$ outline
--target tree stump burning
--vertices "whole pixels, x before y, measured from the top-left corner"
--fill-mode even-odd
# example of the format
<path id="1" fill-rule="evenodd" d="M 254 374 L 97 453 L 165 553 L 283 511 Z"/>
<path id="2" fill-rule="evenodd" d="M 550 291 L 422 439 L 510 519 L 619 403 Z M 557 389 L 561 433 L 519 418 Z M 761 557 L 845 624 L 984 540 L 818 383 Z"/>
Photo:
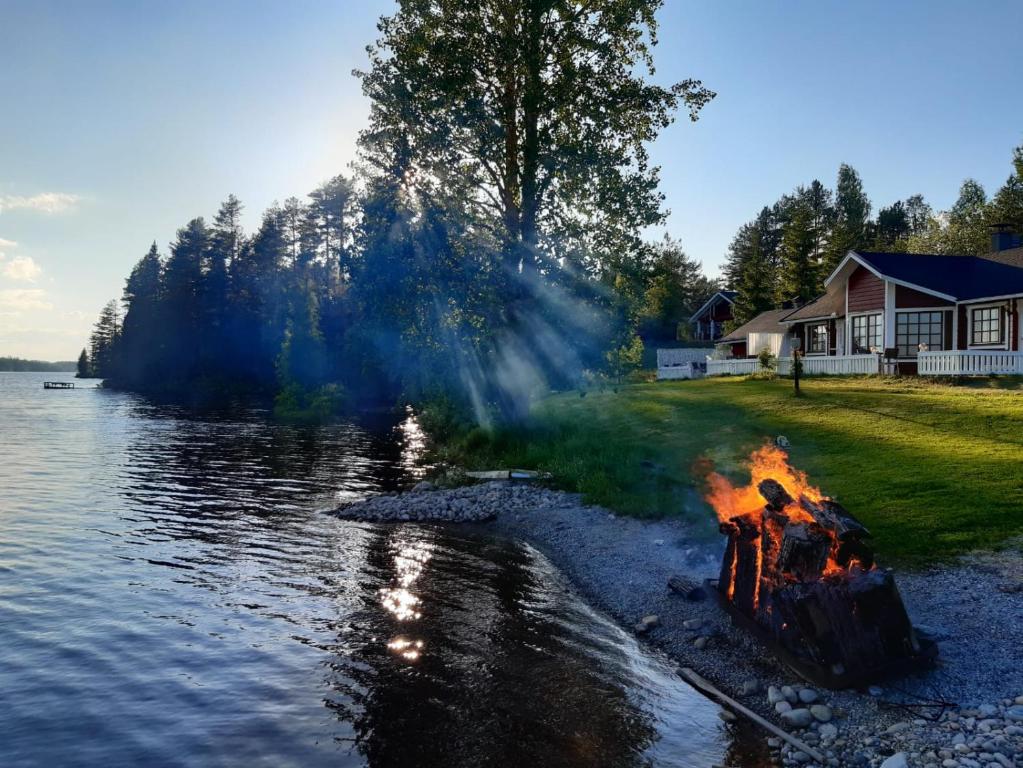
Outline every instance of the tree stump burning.
<path id="1" fill-rule="evenodd" d="M 936 647 L 917 638 L 890 572 L 877 567 L 866 540 L 871 536 L 865 527 L 842 507 L 808 483 L 805 474 L 789 466 L 786 454 L 770 444 L 752 454 L 752 482 L 739 489 L 718 473 L 710 474 L 708 499 L 718 515 L 721 530 L 728 538 L 718 583 L 719 596 L 732 617 L 770 645 L 802 675 L 821 685 L 838 688 L 858 684 L 927 663 L 936 655 Z"/>

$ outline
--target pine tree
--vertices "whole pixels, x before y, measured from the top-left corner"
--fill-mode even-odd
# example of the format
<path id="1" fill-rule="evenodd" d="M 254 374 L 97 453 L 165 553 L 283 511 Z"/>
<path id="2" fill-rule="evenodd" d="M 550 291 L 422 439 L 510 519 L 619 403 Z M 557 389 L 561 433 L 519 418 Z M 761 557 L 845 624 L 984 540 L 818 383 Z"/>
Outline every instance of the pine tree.
<path id="1" fill-rule="evenodd" d="M 167 353 L 165 359 L 167 375 L 182 381 L 191 381 L 198 371 L 199 352 L 198 343 L 201 330 L 201 294 L 203 278 L 203 266 L 206 260 L 209 243 L 209 234 L 202 217 L 191 220 L 186 227 L 179 229 L 164 271 L 163 288 L 163 318 Z"/>
<path id="2" fill-rule="evenodd" d="M 962 184 L 957 200 L 947 214 L 947 224 L 942 232 L 940 252 L 945 254 L 966 255 L 982 255 L 990 251 L 990 236 L 988 228 L 986 194 L 982 186 L 974 179 L 967 179 Z"/>
<path id="3" fill-rule="evenodd" d="M 103 308 L 90 336 L 89 353 L 88 357 L 91 361 L 91 372 L 96 377 L 105 378 L 114 374 L 114 366 L 117 359 L 115 349 L 121 332 L 120 309 L 116 300 L 111 300 Z"/>
<path id="4" fill-rule="evenodd" d="M 824 261 L 823 270 L 824 274 L 830 274 L 850 250 L 865 248 L 869 243 L 868 223 L 870 218 L 871 204 L 863 188 L 861 179 L 855 170 L 847 164 L 842 164 L 839 168 L 835 192 L 835 219 Z"/>
<path id="5" fill-rule="evenodd" d="M 91 367 L 91 363 L 89 358 L 87 349 L 83 348 L 79 356 L 77 363 L 77 367 L 76 378 L 90 378 L 93 376 Z"/>
<path id="6" fill-rule="evenodd" d="M 805 195 L 798 193 L 787 210 L 787 219 L 783 227 L 781 254 L 781 265 L 777 297 L 779 303 L 788 302 L 803 304 L 815 298 L 821 291 L 820 257 L 817 253 L 819 235 L 814 226 L 815 215 Z"/>
<path id="7" fill-rule="evenodd" d="M 1005 183 L 992 198 L 987 215 L 987 219 L 990 225 L 999 224 L 1007 225 L 1018 234 L 1023 234 L 1023 145 L 1014 149 L 1013 158 L 1014 171 L 1008 178 Z"/>
<path id="8" fill-rule="evenodd" d="M 159 381 L 165 374 L 162 367 L 164 352 L 164 344 L 167 330 L 162 323 L 162 292 L 163 266 L 155 241 L 148 251 L 135 266 L 126 281 L 122 299 L 125 310 L 121 342 L 119 346 L 118 361 L 115 367 L 118 382 L 128 386 L 144 386 L 146 382 Z"/>

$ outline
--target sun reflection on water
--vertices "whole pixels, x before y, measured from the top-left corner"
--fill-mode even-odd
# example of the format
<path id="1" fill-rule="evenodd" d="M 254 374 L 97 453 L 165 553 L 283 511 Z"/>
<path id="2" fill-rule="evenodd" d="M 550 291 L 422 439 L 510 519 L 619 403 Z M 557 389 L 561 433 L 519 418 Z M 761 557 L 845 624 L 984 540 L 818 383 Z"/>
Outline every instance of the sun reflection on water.
<path id="1" fill-rule="evenodd" d="M 402 537 L 391 542 L 395 572 L 392 586 L 380 590 L 381 605 L 398 621 L 404 623 L 420 619 L 422 615 L 420 608 L 422 600 L 411 590 L 415 583 L 423 573 L 431 555 L 432 545 L 427 542 Z M 405 660 L 414 661 L 420 657 L 424 644 L 422 640 L 412 639 L 397 635 L 386 644 L 390 650 Z"/>

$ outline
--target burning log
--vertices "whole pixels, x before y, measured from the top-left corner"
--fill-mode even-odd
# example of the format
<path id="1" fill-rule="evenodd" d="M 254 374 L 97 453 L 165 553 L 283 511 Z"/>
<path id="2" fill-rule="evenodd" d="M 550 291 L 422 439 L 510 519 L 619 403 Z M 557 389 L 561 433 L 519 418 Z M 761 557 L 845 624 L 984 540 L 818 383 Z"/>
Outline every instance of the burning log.
<path id="1" fill-rule="evenodd" d="M 753 484 L 740 490 L 718 475 L 710 476 L 712 491 L 708 498 L 719 514 L 721 530 L 728 538 L 718 586 L 719 596 L 737 621 L 748 624 L 755 633 L 773 643 L 792 666 L 821 685 L 838 687 L 866 681 L 892 670 L 902 671 L 927 662 L 937 652 L 932 643 L 925 647 L 914 633 L 891 573 L 875 567 L 873 553 L 864 540 L 870 537 L 868 529 L 839 504 L 808 484 L 804 475 L 788 466 L 786 455 L 768 445 L 753 455 Z"/>
<path id="2" fill-rule="evenodd" d="M 818 579 L 824 572 L 832 546 L 832 539 L 821 525 L 814 523 L 788 523 L 783 530 L 781 547 L 777 562 L 778 568 L 784 573 L 789 574 L 799 581 L 812 581 Z"/>

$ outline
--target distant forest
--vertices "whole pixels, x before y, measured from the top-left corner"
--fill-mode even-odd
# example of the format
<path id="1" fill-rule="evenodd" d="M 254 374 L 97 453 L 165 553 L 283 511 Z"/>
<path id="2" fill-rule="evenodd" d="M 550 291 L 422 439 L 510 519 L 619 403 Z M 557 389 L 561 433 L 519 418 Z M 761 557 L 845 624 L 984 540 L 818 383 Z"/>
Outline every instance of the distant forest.
<path id="1" fill-rule="evenodd" d="M 230 195 L 211 220 L 196 217 L 179 230 L 166 255 L 154 243 L 132 270 L 120 300 L 106 304 L 79 362 L 80 372 L 105 377 L 109 386 L 187 398 L 241 395 L 273 396 L 279 414 L 327 416 L 352 403 L 439 402 L 480 422 L 521 416 L 534 392 L 577 386 L 594 377 L 618 377 L 640 363 L 645 341 L 686 336 L 688 316 L 718 287 L 672 238 L 650 243 L 643 236 L 667 216 L 647 147 L 683 107 L 693 121 L 714 95 L 696 79 L 663 86 L 650 81 L 659 0 L 595 0 L 584 7 L 510 0 L 495 7 L 459 0 L 442 4 L 403 2 L 394 16 L 381 19 L 366 71 L 356 73 L 371 104 L 370 122 L 359 139 L 360 161 L 350 175 L 335 176 L 303 199 L 290 198 L 266 210 L 255 233 L 241 229 L 242 203 Z"/>
<path id="2" fill-rule="evenodd" d="M 0 372 L 71 372 L 76 371 L 76 361 L 65 361 L 51 362 L 35 360 L 30 360 L 13 357 L 0 357 Z"/>
<path id="3" fill-rule="evenodd" d="M 834 191 L 816 180 L 797 188 L 761 210 L 757 217 L 739 229 L 729 248 L 724 273 L 726 286 L 737 290 L 733 325 L 740 325 L 763 311 L 789 304 L 802 304 L 822 294 L 824 281 L 849 250 L 935 254 L 982 255 L 990 250 L 990 228 L 997 223 L 1023 234 L 1023 145 L 1013 150 L 1011 171 L 1006 181 L 990 199 L 980 183 L 970 178 L 963 182 L 957 200 L 948 211 L 935 212 L 919 194 L 879 209 L 872 218 L 872 205 L 858 173 L 848 165 L 840 166 Z"/>

